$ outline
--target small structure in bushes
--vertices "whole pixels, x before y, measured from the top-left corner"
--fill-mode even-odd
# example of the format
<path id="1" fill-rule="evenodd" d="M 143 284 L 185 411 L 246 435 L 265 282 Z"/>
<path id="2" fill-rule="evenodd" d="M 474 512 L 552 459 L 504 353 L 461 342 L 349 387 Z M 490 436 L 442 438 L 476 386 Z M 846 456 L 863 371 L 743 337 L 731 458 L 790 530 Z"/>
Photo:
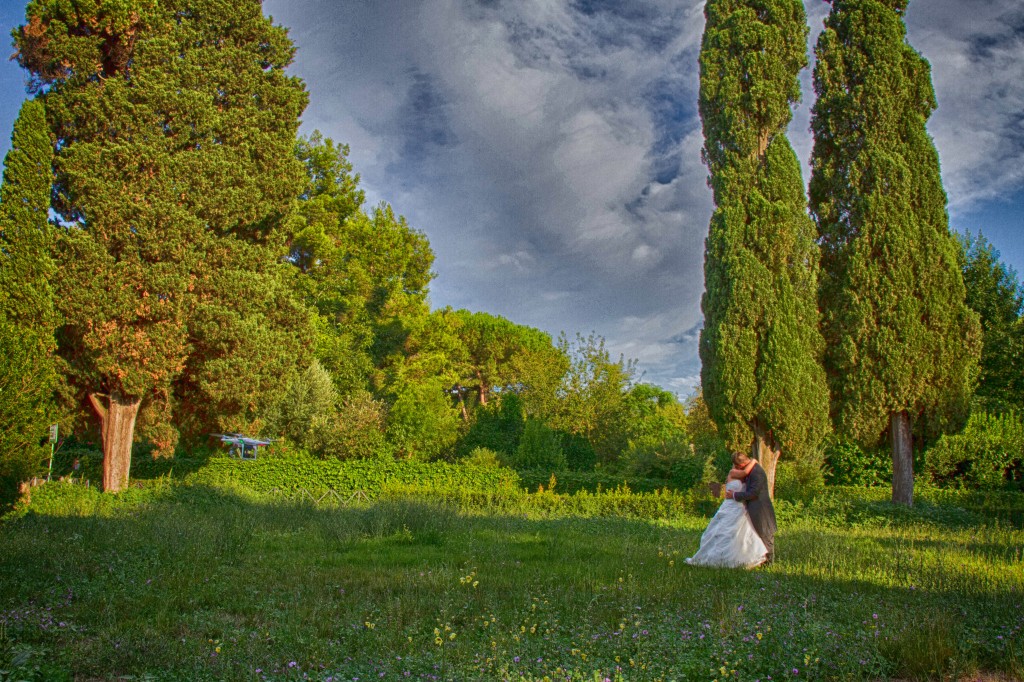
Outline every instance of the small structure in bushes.
<path id="1" fill-rule="evenodd" d="M 246 460 L 256 459 L 259 448 L 269 445 L 273 441 L 256 439 L 244 436 L 240 434 L 213 434 L 223 442 L 230 445 L 229 453 L 233 456 Z"/>

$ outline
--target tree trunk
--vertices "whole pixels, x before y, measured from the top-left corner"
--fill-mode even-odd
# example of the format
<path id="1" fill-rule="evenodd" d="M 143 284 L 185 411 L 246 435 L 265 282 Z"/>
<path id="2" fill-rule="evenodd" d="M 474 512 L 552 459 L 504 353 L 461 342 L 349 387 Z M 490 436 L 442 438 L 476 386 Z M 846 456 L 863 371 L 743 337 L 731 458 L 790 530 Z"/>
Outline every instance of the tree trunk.
<path id="1" fill-rule="evenodd" d="M 103 474 L 102 487 L 105 492 L 118 492 L 124 489 L 128 482 L 135 422 L 141 399 L 126 397 L 114 390 L 108 397 L 93 393 L 88 394 L 90 401 L 100 418 L 103 444 Z"/>
<path id="2" fill-rule="evenodd" d="M 479 384 L 479 401 L 481 406 L 486 406 L 488 399 L 488 384 L 483 380 L 481 372 L 477 371 L 477 376 Z"/>
<path id="3" fill-rule="evenodd" d="M 912 506 L 914 481 L 913 474 L 913 448 L 910 415 L 905 411 L 891 413 L 890 418 L 890 433 L 892 444 L 893 479 L 892 488 L 892 503 Z"/>
<path id="4" fill-rule="evenodd" d="M 767 476 L 769 495 L 773 500 L 777 464 L 781 453 L 770 436 L 759 423 L 754 424 L 754 438 L 752 448 L 752 456 L 759 461 Z"/>

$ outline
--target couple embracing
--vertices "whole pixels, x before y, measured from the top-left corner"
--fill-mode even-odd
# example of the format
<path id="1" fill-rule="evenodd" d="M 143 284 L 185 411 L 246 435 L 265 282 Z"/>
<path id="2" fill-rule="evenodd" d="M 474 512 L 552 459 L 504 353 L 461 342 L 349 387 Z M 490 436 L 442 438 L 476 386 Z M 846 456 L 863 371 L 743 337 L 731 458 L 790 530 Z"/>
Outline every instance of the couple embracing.
<path id="1" fill-rule="evenodd" d="M 686 563 L 693 565 L 738 568 L 751 568 L 774 561 L 774 537 L 776 529 L 775 515 L 768 488 L 767 474 L 757 461 L 738 451 L 733 456 L 733 466 L 727 478 L 725 499 L 702 536 L 699 549 L 694 556 L 686 559 Z"/>

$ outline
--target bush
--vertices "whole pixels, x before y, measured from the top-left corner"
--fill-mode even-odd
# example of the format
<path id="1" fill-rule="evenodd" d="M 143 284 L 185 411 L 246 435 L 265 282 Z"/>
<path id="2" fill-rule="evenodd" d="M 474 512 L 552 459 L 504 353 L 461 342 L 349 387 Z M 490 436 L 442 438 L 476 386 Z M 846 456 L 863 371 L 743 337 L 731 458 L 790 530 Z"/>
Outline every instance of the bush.
<path id="1" fill-rule="evenodd" d="M 539 420 L 527 419 L 521 439 L 511 462 L 516 469 L 538 469 L 550 471 L 564 470 L 568 463 L 561 445 L 559 436 L 556 432 Z"/>
<path id="2" fill-rule="evenodd" d="M 495 396 L 487 406 L 478 406 L 473 412 L 472 421 L 466 434 L 459 444 L 460 453 L 464 456 L 476 448 L 481 447 L 509 455 L 515 454 L 524 426 L 524 420 L 521 397 L 512 392 L 506 392 Z"/>
<path id="3" fill-rule="evenodd" d="M 790 500 L 810 500 L 823 490 L 825 486 L 825 477 L 823 471 L 823 455 L 819 453 L 796 460 L 781 459 L 777 464 L 775 486 L 775 498 Z"/>
<path id="4" fill-rule="evenodd" d="M 1020 473 L 1024 459 L 1024 420 L 1016 414 L 992 415 L 982 411 L 971 415 L 962 433 L 944 436 L 925 453 L 926 469 L 932 480 L 937 485 L 958 488 L 998 489 L 1009 486 L 1020 487 L 1021 483 Z"/>
<path id="5" fill-rule="evenodd" d="M 563 431 L 558 431 L 562 446 L 563 453 L 565 454 L 567 466 L 569 470 L 582 472 L 594 470 L 597 459 L 596 453 L 590 442 L 584 437 L 580 435 Z"/>
<path id="6" fill-rule="evenodd" d="M 450 457 L 459 434 L 460 420 L 458 411 L 452 407 L 444 382 L 438 378 L 421 383 L 406 383 L 389 412 L 386 433 L 389 442 L 400 456 L 421 460 L 432 460 L 446 455 Z"/>
<path id="7" fill-rule="evenodd" d="M 864 451 L 854 443 L 835 436 L 829 436 L 824 445 L 824 472 L 825 480 L 828 485 L 855 486 L 890 486 L 892 481 L 892 466 L 891 455 L 888 449 L 881 448 Z"/>
<path id="8" fill-rule="evenodd" d="M 334 422 L 338 397 L 331 375 L 315 360 L 305 371 L 295 375 L 289 383 L 280 401 L 273 407 L 268 416 L 268 427 L 271 432 L 285 437 L 298 445 L 312 450 L 324 445 L 325 426 Z"/>
<path id="9" fill-rule="evenodd" d="M 342 400 L 337 414 L 316 416 L 310 426 L 310 432 L 306 440 L 309 451 L 322 457 L 335 457 L 339 459 L 368 458 L 391 455 L 391 450 L 384 435 L 386 409 L 383 403 L 376 400 L 367 391 L 359 391 Z"/>
<path id="10" fill-rule="evenodd" d="M 461 464 L 472 467 L 489 468 L 496 468 L 502 466 L 500 455 L 493 450 L 483 447 L 475 447 L 467 456 L 461 460 Z"/>

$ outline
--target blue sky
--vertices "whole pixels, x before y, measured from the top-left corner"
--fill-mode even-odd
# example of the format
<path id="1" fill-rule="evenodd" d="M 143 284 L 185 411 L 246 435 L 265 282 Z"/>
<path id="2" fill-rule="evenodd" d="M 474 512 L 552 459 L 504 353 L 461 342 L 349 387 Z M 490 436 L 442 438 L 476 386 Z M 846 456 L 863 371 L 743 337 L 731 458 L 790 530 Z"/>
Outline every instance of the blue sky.
<path id="1" fill-rule="evenodd" d="M 702 3 L 689 0 L 417 0 L 265 0 L 264 11 L 289 29 L 299 49 L 293 71 L 305 80 L 312 99 L 302 126 L 351 145 L 351 158 L 371 202 L 386 200 L 428 235 L 437 255 L 431 303 L 487 311 L 557 334 L 594 331 L 607 338 L 611 351 L 639 359 L 644 378 L 686 395 L 700 376 L 696 342 L 701 320 L 703 245 L 712 206 L 700 157 L 702 140 L 696 110 L 699 43 L 703 26 Z M 907 18 L 909 40 L 931 63 L 939 108 L 928 125 L 940 154 L 953 229 L 984 232 L 1018 273 L 1024 270 L 1024 3 L 1011 0 L 949 0 L 911 0 Z M 24 93 L 24 77 L 13 62 L 0 63 L 0 154 L 7 151 L 11 127 Z M 790 140 L 806 167 L 809 151 L 810 70 L 803 74 L 805 96 L 790 128 Z M 0 26 L 5 34 L 22 20 L 23 1 L 0 0 Z M 805 0 L 814 40 L 830 6 L 819 0 Z"/>

